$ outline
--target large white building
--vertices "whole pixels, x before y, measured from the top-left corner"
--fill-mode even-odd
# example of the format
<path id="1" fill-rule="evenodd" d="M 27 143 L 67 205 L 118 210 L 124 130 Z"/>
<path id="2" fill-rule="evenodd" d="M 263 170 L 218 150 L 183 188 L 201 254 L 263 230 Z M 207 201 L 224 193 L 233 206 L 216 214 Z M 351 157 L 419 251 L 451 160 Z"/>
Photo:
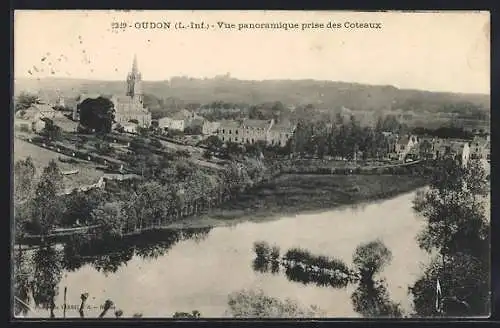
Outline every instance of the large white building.
<path id="1" fill-rule="evenodd" d="M 275 124 L 275 120 L 261 120 L 246 119 L 242 120 L 229 120 L 221 121 L 217 130 L 216 131 L 217 136 L 224 142 L 233 142 L 243 144 L 253 144 L 257 142 L 263 142 L 272 145 L 285 146 L 287 142 L 292 136 L 294 132 L 294 126 L 290 124 Z"/>

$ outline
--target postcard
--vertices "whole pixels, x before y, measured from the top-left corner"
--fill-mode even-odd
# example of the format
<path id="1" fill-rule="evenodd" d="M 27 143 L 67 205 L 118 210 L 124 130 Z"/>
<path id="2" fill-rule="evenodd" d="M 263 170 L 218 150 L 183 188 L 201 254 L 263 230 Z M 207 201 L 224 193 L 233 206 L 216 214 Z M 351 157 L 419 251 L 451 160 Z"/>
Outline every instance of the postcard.
<path id="1" fill-rule="evenodd" d="M 490 313 L 490 14 L 482 11 L 384 12 L 338 11 L 232 11 L 16 10 L 14 20 L 13 123 L 12 318 L 77 319 L 151 318 L 192 320 L 216 318 L 370 318 L 488 317 Z"/>

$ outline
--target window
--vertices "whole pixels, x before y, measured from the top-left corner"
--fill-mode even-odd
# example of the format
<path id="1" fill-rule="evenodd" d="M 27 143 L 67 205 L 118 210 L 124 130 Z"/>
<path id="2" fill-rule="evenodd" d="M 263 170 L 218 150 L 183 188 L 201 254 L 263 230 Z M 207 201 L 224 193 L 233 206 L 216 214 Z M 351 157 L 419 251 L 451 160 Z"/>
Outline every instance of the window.
<path id="1" fill-rule="evenodd" d="M 236 130 L 235 133 L 236 134 L 238 135 L 238 130 Z"/>
<path id="2" fill-rule="evenodd" d="M 238 141 L 238 137 L 235 137 L 235 141 L 237 142 Z"/>
<path id="3" fill-rule="evenodd" d="M 223 129 L 222 131 L 223 135 L 225 133 L 225 129 Z"/>
<path id="4" fill-rule="evenodd" d="M 231 132 L 233 131 L 229 130 L 229 134 L 233 133 Z"/>

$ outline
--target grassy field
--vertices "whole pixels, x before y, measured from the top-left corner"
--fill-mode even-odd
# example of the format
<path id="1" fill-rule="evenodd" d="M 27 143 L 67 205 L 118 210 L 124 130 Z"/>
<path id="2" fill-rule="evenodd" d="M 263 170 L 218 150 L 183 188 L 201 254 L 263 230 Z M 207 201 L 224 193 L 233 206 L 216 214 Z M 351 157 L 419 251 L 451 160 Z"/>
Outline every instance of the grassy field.
<path id="1" fill-rule="evenodd" d="M 16 138 L 14 138 L 14 163 L 19 160 L 23 160 L 29 156 L 31 156 L 37 171 L 37 174 L 41 174 L 44 168 L 48 165 L 51 160 L 55 160 L 59 168 L 63 171 L 75 169 L 79 169 L 79 173 L 71 176 L 64 176 L 64 182 L 65 188 L 73 188 L 82 185 L 92 184 L 98 181 L 101 176 L 103 176 L 103 172 L 96 170 L 96 165 L 89 163 L 78 163 L 74 164 L 64 163 L 58 160 L 58 158 L 63 158 L 68 159 L 71 158 L 47 149 L 37 146 Z"/>
<path id="2" fill-rule="evenodd" d="M 254 215 L 269 215 L 269 213 L 294 213 L 300 211 L 306 211 L 327 209 L 343 205 L 354 204 L 366 201 L 390 197 L 405 192 L 413 190 L 424 185 L 424 181 L 415 177 L 388 175 L 302 175 L 290 174 L 281 176 L 274 181 L 243 193 L 222 207 L 220 215 L 224 217 L 231 217 L 236 213 L 245 212 Z"/>

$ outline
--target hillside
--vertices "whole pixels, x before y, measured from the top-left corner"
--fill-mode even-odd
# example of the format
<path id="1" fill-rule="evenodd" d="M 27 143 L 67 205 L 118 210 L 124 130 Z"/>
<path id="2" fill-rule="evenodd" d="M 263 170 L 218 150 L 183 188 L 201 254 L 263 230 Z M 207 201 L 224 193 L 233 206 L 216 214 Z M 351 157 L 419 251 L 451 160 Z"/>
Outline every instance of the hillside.
<path id="1" fill-rule="evenodd" d="M 354 110 L 367 111 L 395 110 L 400 109 L 417 113 L 428 112 L 451 112 L 456 110 L 455 106 L 472 108 L 489 113 L 490 105 L 489 95 L 447 93 L 399 89 L 392 86 L 380 86 L 328 81 L 304 80 L 279 80 L 249 81 L 226 78 L 198 79 L 179 77 L 175 77 L 167 81 L 144 81 L 143 86 L 145 92 L 161 99 L 173 98 L 185 103 L 199 103 L 203 104 L 222 100 L 226 102 L 254 104 L 279 101 L 287 105 L 299 105 L 312 104 L 317 108 L 337 109 L 343 106 Z M 32 79 L 23 78 L 15 80 L 15 93 L 26 91 L 36 92 L 41 89 L 49 99 L 57 96 L 56 89 L 66 97 L 74 97 L 81 93 L 124 94 L 125 81 L 100 81 L 58 78 Z"/>

